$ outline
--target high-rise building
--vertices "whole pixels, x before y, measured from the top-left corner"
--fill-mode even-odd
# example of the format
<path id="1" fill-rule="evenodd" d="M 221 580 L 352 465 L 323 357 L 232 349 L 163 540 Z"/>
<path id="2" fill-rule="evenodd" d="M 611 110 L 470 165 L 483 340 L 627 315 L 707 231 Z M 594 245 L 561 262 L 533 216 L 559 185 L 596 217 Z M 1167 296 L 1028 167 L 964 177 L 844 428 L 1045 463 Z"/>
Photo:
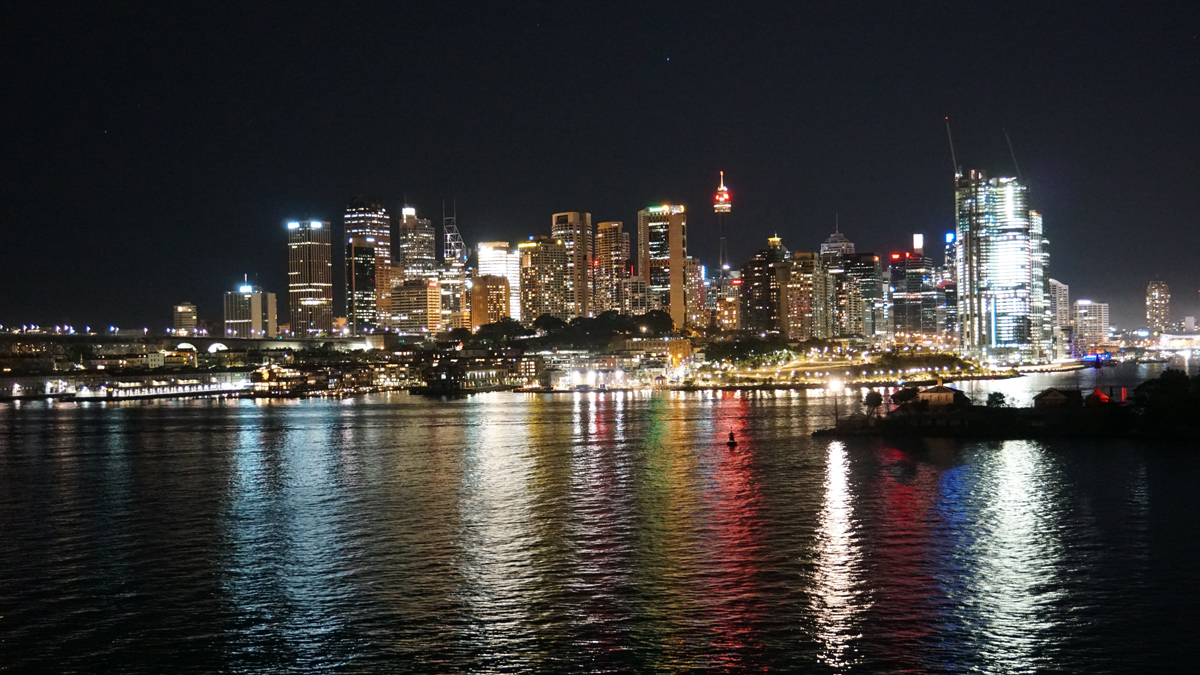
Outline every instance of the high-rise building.
<path id="1" fill-rule="evenodd" d="M 482 275 L 473 278 L 470 293 L 470 322 L 473 329 L 489 324 L 498 322 L 509 317 L 510 290 L 507 278 L 503 276 L 493 275 Z"/>
<path id="2" fill-rule="evenodd" d="M 572 318 L 572 304 L 567 285 L 569 257 L 565 245 L 560 241 L 542 235 L 517 245 L 521 261 L 521 321 L 530 326 L 541 316 L 547 315 L 564 320 Z"/>
<path id="3" fill-rule="evenodd" d="M 741 267 L 741 283 L 742 303 L 740 313 L 740 323 L 742 328 L 760 333 L 781 331 L 783 324 L 781 309 L 781 289 L 787 286 L 787 271 L 790 267 L 789 254 L 779 237 L 769 237 L 767 248 L 761 250 Z M 780 276 L 782 268 L 785 279 L 781 281 Z"/>
<path id="4" fill-rule="evenodd" d="M 632 277 L 621 280 L 620 285 L 621 307 L 619 312 L 632 316 L 640 316 L 651 310 L 648 286 L 645 280 L 640 277 Z"/>
<path id="5" fill-rule="evenodd" d="M 705 267 L 695 258 L 690 256 L 685 259 L 686 269 L 686 289 L 687 325 L 696 328 L 708 327 L 712 322 L 711 316 L 707 309 L 705 279 Z"/>
<path id="6" fill-rule="evenodd" d="M 277 309 L 276 294 L 266 293 L 259 287 L 248 284 L 241 284 L 235 290 L 226 293 L 224 299 L 224 336 L 228 338 L 273 338 L 277 336 Z"/>
<path id="7" fill-rule="evenodd" d="M 1058 359 L 1063 359 L 1071 357 L 1072 327 L 1072 309 L 1069 299 L 1069 286 L 1054 279 L 1048 279 L 1049 301 L 1052 331 L 1052 342 L 1053 358 Z"/>
<path id="8" fill-rule="evenodd" d="M 1077 355 L 1086 354 L 1087 350 L 1104 342 L 1107 338 L 1109 330 L 1109 309 L 1107 303 L 1099 303 L 1084 299 L 1075 301 L 1073 319 L 1075 347 Z"/>
<path id="9" fill-rule="evenodd" d="M 931 260 L 924 254 L 923 237 L 914 234 L 914 247 L 912 251 L 892 254 L 889 271 L 889 280 L 892 302 L 893 337 L 897 342 L 914 343 L 941 339 L 944 328 L 944 316 L 941 323 L 938 319 L 938 283 L 940 277 Z"/>
<path id="10" fill-rule="evenodd" d="M 781 281 L 780 313 L 782 321 L 781 329 L 789 340 L 807 341 L 815 336 L 814 323 L 814 302 L 813 285 L 818 263 L 818 254 L 814 252 L 794 252 L 788 265 L 779 267 L 786 270 L 786 281 Z"/>
<path id="11" fill-rule="evenodd" d="M 584 317 L 591 316 L 593 312 L 592 293 L 593 234 L 590 213 L 573 212 L 554 213 L 552 217 L 551 239 L 561 241 L 567 252 L 568 259 L 566 280 L 570 315 L 574 317 Z"/>
<path id="12" fill-rule="evenodd" d="M 378 275 L 380 269 L 390 269 L 390 260 L 382 257 L 378 243 L 373 236 L 356 235 L 348 237 L 346 247 L 346 293 L 347 325 L 352 335 L 361 335 L 373 332 L 379 327 L 381 313 L 378 306 Z"/>
<path id="13" fill-rule="evenodd" d="M 853 337 L 863 337 L 878 345 L 886 342 L 891 334 L 891 306 L 881 268 L 879 256 L 871 252 L 859 252 L 845 256 L 844 268 L 848 284 L 855 291 L 851 294 L 852 302 L 848 308 L 847 329 L 846 334 Z"/>
<path id="14" fill-rule="evenodd" d="M 1045 333 L 1049 318 L 1044 276 L 1048 260 L 1041 216 L 1027 207 L 1027 188 L 1015 178 L 987 178 L 981 171 L 956 176 L 956 209 L 957 217 L 956 244 L 958 312 L 961 345 L 970 352 L 982 356 L 994 356 L 1010 360 L 1028 360 L 1044 357 L 1048 350 L 1048 337 Z"/>
<path id="15" fill-rule="evenodd" d="M 638 214 L 638 273 L 647 283 L 651 308 L 666 311 L 671 315 L 677 329 L 685 328 L 687 321 L 686 288 L 687 232 L 685 206 L 667 204 L 641 210 Z"/>
<path id="16" fill-rule="evenodd" d="M 520 293 L 521 261 L 519 253 L 510 250 L 509 242 L 486 242 L 477 244 L 477 275 L 484 275 L 503 276 L 508 280 L 510 295 L 509 307 L 510 317 L 516 320 L 521 320 L 520 303 Z"/>
<path id="17" fill-rule="evenodd" d="M 452 214 L 443 216 L 443 230 L 444 236 L 443 259 L 438 269 L 438 276 L 442 298 L 442 322 L 445 329 L 470 328 L 470 310 L 467 285 L 467 259 L 466 246 L 458 229 L 456 215 Z"/>
<path id="18" fill-rule="evenodd" d="M 196 333 L 197 319 L 197 310 L 195 304 L 188 302 L 184 302 L 174 306 L 173 327 L 175 335 L 182 336 L 192 335 Z"/>
<path id="19" fill-rule="evenodd" d="M 1164 281 L 1155 279 L 1149 283 L 1146 293 L 1146 313 L 1148 330 L 1153 334 L 1157 335 L 1168 331 L 1170 320 L 1170 292 L 1168 284 Z"/>
<path id="20" fill-rule="evenodd" d="M 603 222 L 598 224 L 595 242 L 594 293 L 593 306 L 596 314 L 612 310 L 621 312 L 623 304 L 621 293 L 623 288 L 622 281 L 629 277 L 630 234 L 623 231 L 623 222 Z"/>
<path id="21" fill-rule="evenodd" d="M 410 279 L 393 286 L 392 303 L 392 311 L 395 328 L 399 331 L 409 333 L 435 333 L 443 330 L 441 307 L 441 294 L 439 284 L 436 278 L 428 279 Z"/>
<path id="22" fill-rule="evenodd" d="M 824 256 L 827 255 L 849 255 L 855 252 L 854 244 L 843 234 L 839 230 L 835 230 L 820 247 L 820 254 Z"/>
<path id="23" fill-rule="evenodd" d="M 361 194 L 346 209 L 344 216 L 344 236 L 348 239 L 354 237 L 362 237 L 374 244 L 376 249 L 373 299 L 376 307 L 376 315 L 381 321 L 388 316 L 390 309 L 391 278 L 393 267 L 391 236 L 391 216 L 378 200 Z M 349 294 L 347 300 L 349 306 Z"/>
<path id="24" fill-rule="evenodd" d="M 329 335 L 332 330 L 332 312 L 333 296 L 330 228 L 328 221 L 288 221 L 289 245 L 289 298 L 290 327 L 292 334 L 298 337 L 311 337 Z"/>
<path id="25" fill-rule="evenodd" d="M 398 221 L 393 242 L 393 258 L 395 269 L 393 285 L 398 285 L 402 281 L 417 279 L 422 280 L 437 279 L 437 266 L 436 230 L 429 220 L 417 217 L 416 209 L 408 206 L 402 208 L 401 217 Z"/>

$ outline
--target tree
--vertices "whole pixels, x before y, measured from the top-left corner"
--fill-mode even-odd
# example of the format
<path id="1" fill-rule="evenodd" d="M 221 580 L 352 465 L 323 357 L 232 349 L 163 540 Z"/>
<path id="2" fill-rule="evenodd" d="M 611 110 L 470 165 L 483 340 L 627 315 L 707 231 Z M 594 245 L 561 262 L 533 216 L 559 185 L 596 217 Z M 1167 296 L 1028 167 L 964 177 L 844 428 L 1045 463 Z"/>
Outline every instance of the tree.
<path id="1" fill-rule="evenodd" d="M 883 404 L 883 400 L 882 396 L 879 392 L 872 390 L 867 393 L 864 398 L 864 404 L 867 409 L 868 416 L 873 415 L 876 410 Z"/>
<path id="2" fill-rule="evenodd" d="M 1009 406 L 1006 396 L 1000 392 L 992 392 L 988 394 L 986 402 L 987 407 L 992 408 L 1001 408 Z"/>
<path id="3" fill-rule="evenodd" d="M 533 326 L 536 330 L 547 334 L 559 332 L 567 328 L 568 326 L 567 322 L 557 317 L 547 314 L 543 314 L 535 319 Z"/>
<path id="4" fill-rule="evenodd" d="M 652 310 L 642 315 L 637 317 L 636 320 L 639 330 L 645 329 L 643 332 L 654 335 L 662 335 L 670 333 L 674 330 L 674 323 L 669 314 L 660 310 Z"/>
<path id="5" fill-rule="evenodd" d="M 466 328 L 456 328 L 448 331 L 448 340 L 451 341 L 466 342 L 470 340 L 472 336 L 470 329 Z"/>
<path id="6" fill-rule="evenodd" d="M 916 400 L 920 391 L 916 388 L 911 387 L 898 390 L 891 395 L 891 397 L 893 404 L 897 405 Z"/>
<path id="7" fill-rule="evenodd" d="M 531 335 L 532 331 L 510 317 L 506 317 L 497 322 L 481 326 L 474 336 L 478 339 L 503 343 L 507 343 L 519 337 Z"/>

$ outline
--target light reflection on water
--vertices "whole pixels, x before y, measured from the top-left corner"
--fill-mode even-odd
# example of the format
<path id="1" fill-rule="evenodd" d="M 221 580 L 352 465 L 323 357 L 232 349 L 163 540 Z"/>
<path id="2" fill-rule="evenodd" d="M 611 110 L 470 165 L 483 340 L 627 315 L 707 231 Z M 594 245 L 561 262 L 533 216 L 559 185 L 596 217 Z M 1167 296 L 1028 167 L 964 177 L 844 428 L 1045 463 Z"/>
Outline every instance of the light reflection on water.
<path id="1" fill-rule="evenodd" d="M 375 671 L 671 672 L 754 669 L 818 672 L 1124 670 L 1185 662 L 1191 630 L 1179 618 L 1200 605 L 1193 569 L 1200 547 L 1195 451 L 1127 442 L 818 442 L 808 435 L 832 417 L 831 399 L 791 392 L 601 393 L 563 395 L 490 394 L 457 401 L 433 401 L 397 394 L 344 401 L 283 404 L 197 401 L 128 406 L 25 405 L 0 409 L 0 606 L 3 659 L 18 672 L 51 661 L 61 670 L 143 672 L 186 670 L 249 672 Z M 738 435 L 737 448 L 724 444 L 730 429 Z"/>

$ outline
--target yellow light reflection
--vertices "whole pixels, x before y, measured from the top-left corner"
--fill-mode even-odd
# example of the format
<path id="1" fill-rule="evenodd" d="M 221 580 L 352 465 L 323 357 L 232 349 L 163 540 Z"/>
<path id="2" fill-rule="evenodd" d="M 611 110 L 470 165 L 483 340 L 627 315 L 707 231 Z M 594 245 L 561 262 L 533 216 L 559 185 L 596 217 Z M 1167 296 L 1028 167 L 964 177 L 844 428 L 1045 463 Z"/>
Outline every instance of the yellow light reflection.
<path id="1" fill-rule="evenodd" d="M 844 445 L 838 441 L 830 442 L 826 463 L 825 496 L 816 538 L 814 586 L 812 599 L 817 627 L 816 636 L 822 647 L 821 660 L 836 668 L 847 668 L 855 663 L 851 642 L 860 637 L 860 617 L 870 604 L 863 596 L 861 575 L 862 551 L 855 534 L 853 494 L 849 490 L 849 459 Z"/>

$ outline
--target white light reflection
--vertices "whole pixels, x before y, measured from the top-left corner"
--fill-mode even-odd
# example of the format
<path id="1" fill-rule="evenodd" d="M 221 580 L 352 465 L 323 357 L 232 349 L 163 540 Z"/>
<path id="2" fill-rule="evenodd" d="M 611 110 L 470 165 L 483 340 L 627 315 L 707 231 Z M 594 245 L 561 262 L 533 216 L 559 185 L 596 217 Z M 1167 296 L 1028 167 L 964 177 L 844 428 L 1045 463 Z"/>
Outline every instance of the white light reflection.
<path id="1" fill-rule="evenodd" d="M 1055 624 L 1053 613 L 1063 597 L 1053 577 L 1063 558 L 1053 511 L 1056 500 L 1048 496 L 1055 486 L 1046 474 L 1051 470 L 1039 445 L 1025 441 L 1005 442 L 990 465 L 995 471 L 980 487 L 988 494 L 978 530 L 979 536 L 973 555 L 976 572 L 972 591 L 968 592 L 977 622 L 979 653 L 984 662 L 1008 671 L 1036 671 L 1051 664 L 1038 662 L 1037 653 L 1046 651 L 1045 637 L 1053 632 Z"/>
<path id="2" fill-rule="evenodd" d="M 526 436 L 528 419 L 507 410 L 502 416 L 491 400 L 482 409 L 474 410 L 464 443 L 460 514 L 462 525 L 460 572 L 464 581 L 465 603 L 472 618 L 461 629 L 474 648 L 479 649 L 486 663 L 509 663 L 523 655 L 528 656 L 532 621 L 531 607 L 540 597 L 533 547 L 536 538 L 534 513 L 532 476 L 535 467 L 530 444 L 536 440 Z"/>
<path id="3" fill-rule="evenodd" d="M 820 659 L 835 668 L 847 668 L 855 663 L 851 642 L 860 637 L 859 618 L 870 605 L 864 594 L 861 582 L 862 552 L 855 535 L 853 496 L 849 489 L 849 461 L 845 447 L 840 441 L 832 441 L 829 446 L 826 464 L 825 497 L 815 544 L 815 570 L 812 600 L 817 627 L 817 638 L 823 648 Z"/>

